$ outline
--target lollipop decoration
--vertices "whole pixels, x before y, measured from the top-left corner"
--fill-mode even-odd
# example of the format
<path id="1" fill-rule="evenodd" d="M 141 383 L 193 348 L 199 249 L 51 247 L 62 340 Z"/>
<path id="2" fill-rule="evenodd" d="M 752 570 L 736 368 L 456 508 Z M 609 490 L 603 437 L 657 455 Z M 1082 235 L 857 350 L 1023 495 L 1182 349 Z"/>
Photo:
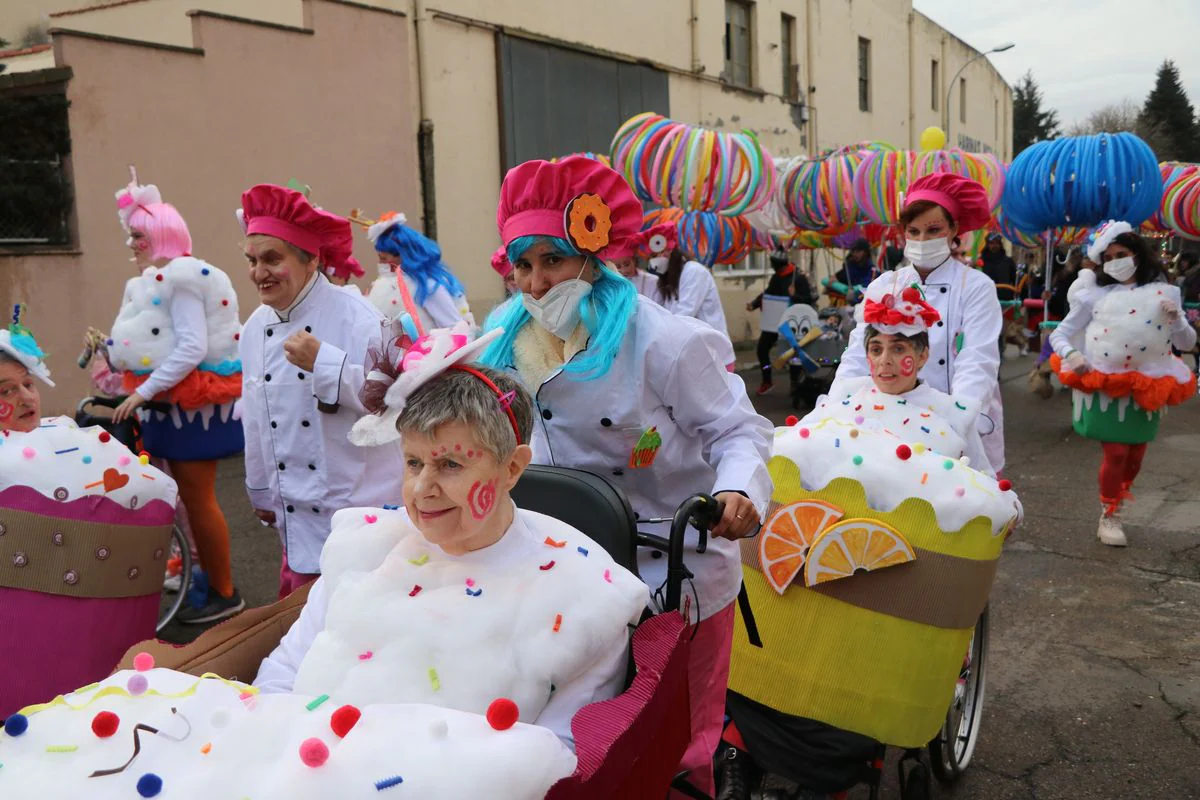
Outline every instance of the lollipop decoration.
<path id="1" fill-rule="evenodd" d="M 551 163 L 555 163 L 567 158 L 574 156 L 581 156 L 598 162 L 611 168 L 612 165 L 610 157 L 606 154 L 587 152 L 578 152 L 550 159 Z"/>
<path id="2" fill-rule="evenodd" d="M 985 187 L 993 208 L 999 201 L 1005 187 L 1005 168 L 992 154 L 975 154 L 956 149 L 924 152 L 875 150 L 868 153 L 854 175 L 853 186 L 854 198 L 864 216 L 877 223 L 887 225 L 898 225 L 904 195 L 909 184 L 918 178 L 938 172 L 946 172 L 972 178 Z"/>
<path id="3" fill-rule="evenodd" d="M 862 151 L 855 150 L 847 152 L 839 151 L 820 159 L 793 163 L 784 177 L 781 191 L 788 214 L 797 227 L 810 230 L 838 233 L 854 225 L 859 217 L 854 190 L 854 177 L 864 158 Z"/>
<path id="4" fill-rule="evenodd" d="M 612 167 L 623 175 L 641 200 L 688 211 L 704 211 L 736 216 L 761 208 L 768 202 L 775 188 L 775 163 L 751 132 L 722 133 L 674 121 L 657 114 L 646 112 L 629 119 L 618 130 L 612 142 Z"/>
<path id="5" fill-rule="evenodd" d="M 666 223 L 675 223 L 679 249 L 688 257 L 707 265 L 739 263 L 748 256 L 755 243 L 753 229 L 743 217 L 729 217 L 707 212 L 687 212 L 674 208 L 651 210 L 645 214 L 643 227 L 648 228 Z"/>
<path id="6" fill-rule="evenodd" d="M 1175 165 L 1164 193 L 1160 209 L 1162 223 L 1168 229 L 1188 239 L 1200 239 L 1200 166 L 1190 165 Z"/>

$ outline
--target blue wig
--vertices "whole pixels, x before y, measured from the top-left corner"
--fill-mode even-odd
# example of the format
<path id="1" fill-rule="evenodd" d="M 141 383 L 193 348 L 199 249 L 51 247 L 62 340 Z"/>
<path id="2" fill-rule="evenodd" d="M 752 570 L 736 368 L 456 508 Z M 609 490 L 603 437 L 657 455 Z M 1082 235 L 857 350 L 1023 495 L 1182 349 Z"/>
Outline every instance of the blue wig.
<path id="1" fill-rule="evenodd" d="M 399 223 L 388 228 L 374 243 L 375 250 L 398 257 L 405 274 L 413 278 L 417 286 L 415 302 L 422 306 L 440 284 L 453 296 L 465 294 L 465 288 L 441 261 L 442 253 L 437 243 L 403 223 Z"/>
<path id="2" fill-rule="evenodd" d="M 591 335 L 587 349 L 564 367 L 564 371 L 578 380 L 588 381 L 600 378 L 607 374 L 623 341 L 637 303 L 637 291 L 632 282 L 601 264 L 591 291 L 580 301 L 581 320 Z M 513 346 L 518 332 L 532 320 L 521 299 L 521 294 L 517 293 L 490 314 L 485 324 L 485 330 L 502 327 L 505 332 L 486 349 L 480 361 L 487 366 L 502 369 L 514 363 Z M 583 255 L 565 239 L 545 236 L 525 236 L 516 239 L 507 246 L 508 259 L 515 265 L 530 248 L 542 243 L 550 243 L 556 254 L 566 257 Z"/>

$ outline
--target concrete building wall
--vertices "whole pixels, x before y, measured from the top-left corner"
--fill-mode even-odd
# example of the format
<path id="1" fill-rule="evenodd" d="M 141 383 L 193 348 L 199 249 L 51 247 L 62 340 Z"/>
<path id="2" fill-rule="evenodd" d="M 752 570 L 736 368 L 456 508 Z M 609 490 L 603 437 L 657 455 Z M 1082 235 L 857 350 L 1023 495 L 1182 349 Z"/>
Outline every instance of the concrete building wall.
<path id="1" fill-rule="evenodd" d="M 417 205 L 418 189 L 411 100 L 408 87 L 409 29 L 404 16 L 323 0 L 311 0 L 311 30 L 287 30 L 206 15 L 193 16 L 195 50 L 171 49 L 62 32 L 55 36 L 57 63 L 71 67 L 75 76 L 68 82 L 78 249 L 16 256 L 0 254 L 0 306 L 22 301 L 30 306 L 28 321 L 48 353 L 58 386 L 47 395 L 48 410 L 65 411 L 87 392 L 86 375 L 73 364 L 86 326 L 109 329 L 132 269 L 112 194 L 128 180 L 127 164 L 136 164 L 141 181 L 156 184 L 189 222 L 196 255 L 227 271 L 237 288 L 243 320 L 258 304 L 240 255 L 241 234 L 233 215 L 243 190 L 258 182 L 283 183 L 295 175 L 312 185 L 314 202 L 345 214 L 353 205 L 373 210 Z M 370 76 L 394 76 L 394 102 L 371 106 L 363 102 Z M 356 255 L 372 273 L 376 259 L 362 233 L 357 231 Z"/>

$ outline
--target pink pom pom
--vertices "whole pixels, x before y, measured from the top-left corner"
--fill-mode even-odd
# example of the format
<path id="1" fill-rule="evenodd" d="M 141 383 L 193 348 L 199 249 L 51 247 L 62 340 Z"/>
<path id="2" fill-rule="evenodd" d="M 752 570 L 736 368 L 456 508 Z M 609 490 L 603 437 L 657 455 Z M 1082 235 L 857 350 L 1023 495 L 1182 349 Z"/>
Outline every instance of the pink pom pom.
<path id="1" fill-rule="evenodd" d="M 25 447 L 22 451 L 22 455 L 27 459 L 31 459 L 36 456 L 36 452 L 33 448 L 29 447 Z"/>
<path id="2" fill-rule="evenodd" d="M 124 466 L 128 466 L 131 462 L 131 457 L 123 455 L 118 458 L 118 465 L 123 467 Z"/>
<path id="3" fill-rule="evenodd" d="M 299 750 L 300 758 L 305 765 L 312 768 L 316 768 L 322 766 L 328 759 L 330 754 L 328 746 L 320 739 L 314 737 L 304 740 L 301 744 Z"/>
<path id="4" fill-rule="evenodd" d="M 519 719 L 519 710 L 515 702 L 506 698 L 498 698 L 489 705 L 486 714 L 486 718 L 490 726 L 495 730 L 502 731 L 512 728 Z"/>
<path id="5" fill-rule="evenodd" d="M 154 668 L 155 661 L 153 656 L 150 653 L 142 651 L 135 655 L 133 662 L 134 669 L 139 672 L 144 672 Z"/>
<path id="6" fill-rule="evenodd" d="M 801 428 L 799 432 L 800 436 L 805 439 L 809 438 L 810 434 L 809 429 L 805 428 Z"/>
<path id="7" fill-rule="evenodd" d="M 134 200 L 131 194 L 127 193 L 122 193 L 117 199 L 117 203 L 118 209 L 124 209 L 134 205 Z"/>
<path id="8" fill-rule="evenodd" d="M 959 497 L 965 496 L 965 490 L 962 486 L 955 489 L 955 495 Z"/>

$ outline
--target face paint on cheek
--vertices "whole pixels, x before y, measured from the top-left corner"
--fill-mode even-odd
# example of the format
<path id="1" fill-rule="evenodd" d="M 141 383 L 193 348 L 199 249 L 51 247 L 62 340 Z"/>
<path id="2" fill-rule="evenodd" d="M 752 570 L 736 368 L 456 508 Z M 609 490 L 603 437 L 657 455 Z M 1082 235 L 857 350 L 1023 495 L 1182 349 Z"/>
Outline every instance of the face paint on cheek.
<path id="1" fill-rule="evenodd" d="M 916 371 L 916 362 L 914 356 L 904 356 L 900 362 L 900 367 L 901 375 L 905 377 L 911 377 Z"/>
<path id="2" fill-rule="evenodd" d="M 282 280 L 287 280 L 290 276 L 290 270 L 286 268 L 281 268 L 276 272 L 277 279 Z"/>
<path id="3" fill-rule="evenodd" d="M 6 402 L 0 401 L 0 421 L 9 419 L 12 415 L 14 410 L 14 406 Z"/>
<path id="4" fill-rule="evenodd" d="M 468 503 L 473 519 L 480 520 L 486 518 L 494 509 L 496 502 L 496 480 L 492 479 L 486 483 L 476 482 L 469 491 L 468 498 Z"/>

